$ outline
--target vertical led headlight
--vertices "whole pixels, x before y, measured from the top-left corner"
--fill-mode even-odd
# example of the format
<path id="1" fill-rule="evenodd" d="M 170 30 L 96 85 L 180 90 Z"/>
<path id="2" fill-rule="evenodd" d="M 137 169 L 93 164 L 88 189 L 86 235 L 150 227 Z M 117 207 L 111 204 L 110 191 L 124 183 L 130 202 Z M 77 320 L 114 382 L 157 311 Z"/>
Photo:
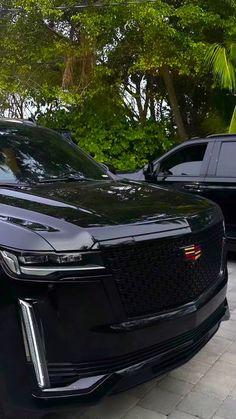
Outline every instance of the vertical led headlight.
<path id="1" fill-rule="evenodd" d="M 41 338 L 33 309 L 33 305 L 28 302 L 24 300 L 19 299 L 19 302 L 22 320 L 23 330 L 23 334 L 26 340 L 25 343 L 26 349 L 25 347 L 26 353 L 30 354 L 30 360 L 33 365 L 38 386 L 41 388 L 50 388 L 50 383 L 44 351 Z"/>

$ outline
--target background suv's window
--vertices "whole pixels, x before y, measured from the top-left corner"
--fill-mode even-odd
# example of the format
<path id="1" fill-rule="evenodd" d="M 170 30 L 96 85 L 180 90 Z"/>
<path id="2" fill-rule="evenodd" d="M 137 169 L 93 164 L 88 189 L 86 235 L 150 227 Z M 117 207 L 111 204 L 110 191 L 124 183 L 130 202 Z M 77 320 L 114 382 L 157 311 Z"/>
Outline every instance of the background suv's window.
<path id="1" fill-rule="evenodd" d="M 223 142 L 221 147 L 218 164 L 217 167 L 217 173 L 216 171 L 217 176 L 226 177 L 236 177 L 236 142 L 232 141 L 228 142 Z"/>
<path id="2" fill-rule="evenodd" d="M 200 144 L 198 145 L 189 146 L 182 148 L 165 160 L 161 163 L 160 172 L 171 175 L 178 176 L 199 176 L 201 171 L 201 166 L 206 152 L 207 144 Z"/>

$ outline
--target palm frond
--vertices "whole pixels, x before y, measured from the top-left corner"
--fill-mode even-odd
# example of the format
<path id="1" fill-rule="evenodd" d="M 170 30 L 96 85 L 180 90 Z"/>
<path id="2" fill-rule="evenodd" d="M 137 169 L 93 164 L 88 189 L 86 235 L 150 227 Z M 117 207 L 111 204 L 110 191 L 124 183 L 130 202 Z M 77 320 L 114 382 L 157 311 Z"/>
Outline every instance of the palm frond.
<path id="1" fill-rule="evenodd" d="M 231 43 L 229 47 L 230 53 L 230 58 L 232 62 L 236 63 L 236 43 Z"/>
<path id="2" fill-rule="evenodd" d="M 229 129 L 229 133 L 234 134 L 236 133 L 236 107 L 235 107 L 232 117 Z"/>
<path id="3" fill-rule="evenodd" d="M 217 44 L 213 44 L 208 50 L 206 56 L 206 62 L 212 69 L 218 81 L 223 88 L 230 90 L 235 90 L 236 86 L 236 81 L 235 68 L 232 61 L 233 55 L 235 58 L 235 45 L 230 51 L 224 46 Z"/>

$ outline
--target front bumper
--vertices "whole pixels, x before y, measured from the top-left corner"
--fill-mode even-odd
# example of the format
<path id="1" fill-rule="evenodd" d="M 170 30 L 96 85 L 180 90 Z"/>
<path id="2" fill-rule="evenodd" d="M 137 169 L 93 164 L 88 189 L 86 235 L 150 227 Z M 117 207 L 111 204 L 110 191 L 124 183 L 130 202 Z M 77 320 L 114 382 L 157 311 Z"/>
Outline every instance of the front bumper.
<path id="1" fill-rule="evenodd" d="M 226 296 L 227 278 L 219 284 L 215 290 L 202 297 L 196 302 L 188 305 L 184 308 L 175 311 L 172 315 L 158 316 L 153 323 L 149 324 L 145 329 L 159 336 L 159 342 L 141 351 L 111 358 L 100 362 L 85 363 L 80 365 L 72 363 L 61 364 L 46 363 L 43 347 L 34 313 L 33 305 L 29 302 L 20 302 L 25 333 L 28 342 L 26 351 L 30 353 L 31 363 L 31 371 L 38 379 L 38 385 L 34 387 L 32 394 L 35 401 L 35 407 L 46 410 L 52 406 L 64 404 L 68 402 L 74 404 L 78 402 L 95 403 L 109 393 L 121 391 L 145 381 L 161 375 L 183 364 L 193 357 L 209 340 L 217 331 L 222 320 L 227 319 L 229 314 Z M 70 384 L 58 387 L 49 383 L 52 378 L 62 374 L 77 378 Z M 117 331 L 120 340 L 124 334 L 142 333 L 142 329 L 135 330 Z M 25 303 L 31 309 L 24 313 Z"/>
<path id="2" fill-rule="evenodd" d="M 222 320 L 228 319 L 228 305 L 226 299 L 227 277 L 218 286 L 196 301 L 172 313 L 150 318 L 150 322 L 141 326 L 141 323 L 132 326 L 125 324 L 120 325 L 126 330 L 119 329 L 98 331 L 92 332 L 93 340 L 100 334 L 102 340 L 107 346 L 111 340 L 114 350 L 114 354 L 89 362 L 83 362 L 79 364 L 73 361 L 65 363 L 53 362 L 49 359 L 45 360 L 45 346 L 49 343 L 43 337 L 37 318 L 40 313 L 39 309 L 32 301 L 21 299 L 32 307 L 31 318 L 27 324 L 21 309 L 21 320 L 25 333 L 33 332 L 31 341 L 34 354 L 29 352 L 29 344 L 25 350 L 22 340 L 22 333 L 16 320 L 17 312 L 13 305 L 6 304 L 1 306 L 0 326 L 2 333 L 2 339 L 0 355 L 0 388 L 1 400 L 6 416 L 20 419 L 31 418 L 40 418 L 47 413 L 78 408 L 78 403 L 94 404 L 106 395 L 124 390 L 140 383 L 161 375 L 183 364 L 193 357 L 208 341 L 216 332 Z M 74 377 L 71 383 L 60 386 L 56 385 L 58 375 L 63 376 Z M 62 342 L 58 342 L 54 336 L 52 337 L 55 342 L 54 355 L 58 354 Z M 47 388 L 37 382 L 37 376 L 50 381 Z M 133 351 L 129 350 L 131 343 L 137 344 L 137 350 Z M 123 351 L 121 354 L 116 344 L 118 340 Z M 69 344 L 67 350 L 68 355 L 70 351 Z M 147 346 L 142 347 L 140 341 Z M 104 347 L 101 352 L 105 354 Z M 68 317 L 66 323 L 68 329 Z"/>
<path id="3" fill-rule="evenodd" d="M 81 402 L 93 403 L 98 401 L 107 394 L 122 391 L 150 379 L 160 376 L 190 360 L 211 338 L 217 331 L 220 325 L 221 321 L 228 318 L 228 307 L 226 301 L 201 325 L 187 334 L 180 336 L 178 339 L 166 342 L 166 348 L 150 358 L 144 361 L 123 369 L 104 375 L 80 379 L 70 385 L 60 388 L 52 388 L 35 391 L 33 395 L 37 399 L 47 403 L 59 401 L 67 398 L 75 398 Z M 68 366 L 69 372 L 72 366 Z"/>

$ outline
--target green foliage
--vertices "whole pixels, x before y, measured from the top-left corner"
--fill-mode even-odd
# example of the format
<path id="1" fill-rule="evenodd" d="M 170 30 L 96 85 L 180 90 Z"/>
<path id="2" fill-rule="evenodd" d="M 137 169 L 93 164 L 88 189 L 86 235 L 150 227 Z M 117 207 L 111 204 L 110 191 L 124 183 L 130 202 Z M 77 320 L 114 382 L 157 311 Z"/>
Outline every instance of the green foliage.
<path id="1" fill-rule="evenodd" d="M 232 117 L 229 129 L 229 133 L 234 134 L 236 133 L 236 107 L 235 107 Z"/>
<path id="2" fill-rule="evenodd" d="M 151 121 L 147 121 L 144 125 L 138 122 L 130 124 L 121 119 L 114 118 L 109 122 L 104 119 L 99 119 L 91 114 L 84 121 L 84 114 L 76 110 L 70 112 L 61 111 L 45 114 L 39 118 L 39 123 L 48 127 L 55 128 L 66 128 L 71 130 L 74 140 L 86 151 L 98 161 L 106 163 L 110 162 L 118 170 L 135 170 L 150 161 L 155 157 L 162 154 L 169 149 L 176 143 L 177 139 L 174 134 L 167 133 L 167 128 L 162 122 L 158 123 Z"/>
<path id="3" fill-rule="evenodd" d="M 236 44 L 232 44 L 228 46 L 224 46 L 217 44 L 212 44 L 208 49 L 206 56 L 206 63 L 212 67 L 213 71 L 217 78 L 217 80 L 223 88 L 231 90 L 235 90 L 236 86 Z"/>
<path id="4" fill-rule="evenodd" d="M 126 5 L 118 0 L 121 4 L 113 5 L 114 0 L 103 0 L 104 7 L 96 7 L 97 1 L 88 0 L 89 7 L 81 10 L 74 7 L 78 2 L 74 0 L 11 0 L 8 7 L 21 9 L 1 16 L 0 35 L 0 112 L 19 117 L 32 113 L 42 124 L 53 127 L 70 129 L 79 144 L 99 161 L 110 162 L 120 170 L 133 169 L 142 165 L 155 156 L 164 152 L 186 135 L 198 135 L 225 129 L 233 112 L 230 95 L 222 95 L 224 106 L 217 99 L 218 90 L 216 84 L 231 90 L 235 89 L 236 0 L 225 0 L 222 8 L 222 0 L 157 0 L 153 3 Z M 212 73 L 213 68 L 216 79 Z"/>
<path id="5" fill-rule="evenodd" d="M 167 138 L 164 128 L 161 124 L 157 124 L 150 121 L 143 125 L 137 124 L 130 126 L 117 123 L 108 130 L 101 126 L 91 127 L 89 131 L 82 127 L 78 127 L 75 133 L 75 137 L 79 142 L 80 146 L 92 155 L 99 161 L 104 162 L 110 162 L 119 170 L 133 170 L 144 165 L 155 157 L 162 154 L 169 149 L 173 145 L 173 141 Z"/>
<path id="6" fill-rule="evenodd" d="M 206 64 L 212 67 L 213 72 L 215 75 L 218 82 L 222 88 L 227 89 L 232 92 L 236 89 L 236 43 L 231 43 L 223 45 L 219 44 L 215 44 L 209 47 L 206 58 Z M 235 106 L 229 127 L 229 133 L 236 133 L 236 106 Z"/>

